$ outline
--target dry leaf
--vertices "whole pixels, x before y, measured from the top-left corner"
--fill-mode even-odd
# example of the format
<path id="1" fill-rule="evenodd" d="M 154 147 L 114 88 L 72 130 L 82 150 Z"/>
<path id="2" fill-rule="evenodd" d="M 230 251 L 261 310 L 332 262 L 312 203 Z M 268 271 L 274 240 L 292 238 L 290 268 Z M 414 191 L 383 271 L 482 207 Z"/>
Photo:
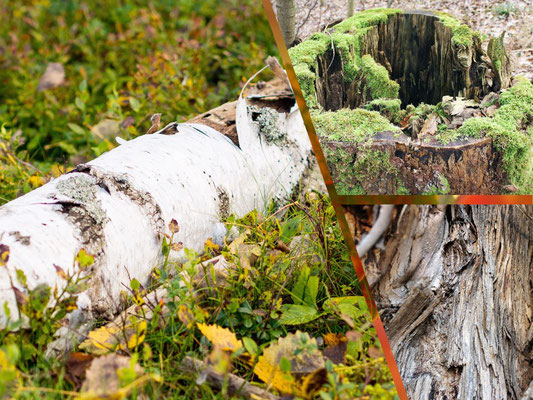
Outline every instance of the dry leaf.
<path id="1" fill-rule="evenodd" d="M 66 378 L 72 382 L 77 389 L 79 389 L 85 377 L 87 370 L 95 357 L 92 355 L 79 352 L 74 352 L 69 354 L 65 364 Z"/>
<path id="2" fill-rule="evenodd" d="M 431 113 L 426 120 L 419 134 L 419 136 L 430 135 L 434 135 L 437 133 L 438 127 L 438 122 L 439 116 L 435 113 Z"/>
<path id="3" fill-rule="evenodd" d="M 288 334 L 286 337 L 278 339 L 278 342 L 267 347 L 259 358 L 254 370 L 255 374 L 264 382 L 282 392 L 306 398 L 310 398 L 315 391 L 322 386 L 325 381 L 324 368 L 325 370 L 325 362 L 321 353 L 318 349 L 316 339 L 312 338 L 306 333 L 298 331 L 294 334 Z M 282 362 L 288 362 L 281 359 L 286 359 L 290 364 L 290 373 L 284 372 L 281 366 Z"/>
<path id="4" fill-rule="evenodd" d="M 120 134 L 120 123 L 114 119 L 104 118 L 99 122 L 91 128 L 91 132 L 96 136 L 101 139 L 108 139 Z"/>
<path id="5" fill-rule="evenodd" d="M 223 328 L 217 325 L 209 325 L 201 323 L 197 323 L 198 328 L 207 339 L 216 346 L 225 351 L 229 351 L 233 352 L 242 348 L 243 346 L 242 342 L 237 339 L 236 335 L 227 328 Z"/>
<path id="6" fill-rule="evenodd" d="M 119 325 L 104 326 L 90 332 L 87 339 L 80 344 L 79 348 L 96 355 L 108 353 L 109 351 L 117 348 L 125 350 L 134 348 L 142 343 L 145 337 L 147 326 L 147 320 L 142 320 L 135 323 L 129 322 L 125 327 L 117 326 Z"/>
<path id="7" fill-rule="evenodd" d="M 120 391 L 119 377 L 118 373 L 121 368 L 131 368 L 131 358 L 114 354 L 99 357 L 93 360 L 90 367 L 86 372 L 86 377 L 81 389 L 81 391 L 91 395 L 89 396 L 85 395 L 84 398 L 115 398 L 117 399 L 124 398 L 126 394 Z M 141 375 L 145 372 L 137 363 L 133 366 L 137 376 Z"/>
<path id="8" fill-rule="evenodd" d="M 45 71 L 40 80 L 37 90 L 42 91 L 53 88 L 57 87 L 63 84 L 65 80 L 65 71 L 63 65 L 60 63 L 49 63 Z"/>

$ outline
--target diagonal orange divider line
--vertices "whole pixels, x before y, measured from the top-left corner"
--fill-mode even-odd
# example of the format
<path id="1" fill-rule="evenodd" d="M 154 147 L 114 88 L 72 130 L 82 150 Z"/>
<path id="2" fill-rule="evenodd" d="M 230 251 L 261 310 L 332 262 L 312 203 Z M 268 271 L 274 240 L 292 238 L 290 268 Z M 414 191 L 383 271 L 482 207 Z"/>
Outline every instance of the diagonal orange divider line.
<path id="1" fill-rule="evenodd" d="M 364 296 L 369 310 L 388 365 L 399 396 L 401 400 L 409 400 L 404 386 L 387 337 L 375 303 L 372 297 L 362 264 L 357 254 L 353 239 L 349 230 L 342 205 L 334 187 L 332 179 L 311 118 L 295 73 L 280 29 L 273 9 L 270 0 L 262 0 L 264 9 L 271 27 L 272 32 L 288 76 L 314 152 L 324 180 L 351 258 Z"/>
<path id="2" fill-rule="evenodd" d="M 355 196 L 351 195 L 340 195 L 338 197 L 341 204 L 348 205 L 362 205 L 385 204 L 425 204 L 429 205 L 444 204 L 485 205 L 506 205 L 529 205 L 533 204 L 533 195 L 359 195 Z"/>

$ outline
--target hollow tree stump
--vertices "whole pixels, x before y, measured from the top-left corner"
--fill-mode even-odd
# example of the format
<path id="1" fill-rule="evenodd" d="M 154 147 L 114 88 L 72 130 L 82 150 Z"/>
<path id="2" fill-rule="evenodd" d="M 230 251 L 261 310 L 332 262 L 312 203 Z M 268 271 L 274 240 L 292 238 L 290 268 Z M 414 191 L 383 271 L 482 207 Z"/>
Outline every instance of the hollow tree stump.
<path id="1" fill-rule="evenodd" d="M 476 109 L 457 115 L 449 115 L 434 107 L 432 125 L 420 117 L 418 106 L 440 104 L 446 96 L 457 101 L 474 101 L 477 105 L 490 94 L 506 89 L 511 83 L 510 61 L 503 44 L 503 35 L 490 40 L 488 54 L 482 49 L 481 35 L 449 15 L 423 11 L 405 11 L 390 9 L 375 9 L 359 13 L 291 49 L 289 53 L 305 97 L 314 117 L 319 114 L 323 124 L 315 125 L 334 180 L 341 194 L 365 193 L 369 194 L 414 193 L 502 193 L 510 178 L 503 162 L 502 149 L 494 138 L 483 131 L 470 136 L 462 132 L 452 135 L 468 118 L 494 116 L 494 110 Z M 366 122 L 356 117 L 350 128 L 345 115 L 341 118 L 334 114 L 341 109 L 370 110 Z M 365 138 L 350 135 L 350 130 L 356 131 L 365 126 L 367 120 L 370 127 Z M 374 122 L 381 117 L 384 125 L 384 129 L 376 130 Z M 382 160 L 381 164 L 370 160 L 371 155 Z M 347 131 L 340 141 L 336 132 Z M 481 171 L 482 177 L 474 176 L 473 171 Z M 379 178 L 388 182 L 377 182 Z"/>

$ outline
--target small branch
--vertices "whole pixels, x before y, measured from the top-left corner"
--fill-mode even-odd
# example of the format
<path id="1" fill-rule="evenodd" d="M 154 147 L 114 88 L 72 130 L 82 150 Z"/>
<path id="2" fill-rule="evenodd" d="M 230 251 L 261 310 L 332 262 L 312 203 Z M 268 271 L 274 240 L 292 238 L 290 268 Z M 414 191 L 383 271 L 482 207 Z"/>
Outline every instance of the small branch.
<path id="1" fill-rule="evenodd" d="M 380 208 L 379 215 L 376 221 L 373 225 L 368 235 L 361 239 L 359 243 L 356 247 L 359 258 L 361 258 L 377 243 L 380 238 L 386 231 L 392 219 L 392 213 L 395 205 L 382 205 Z"/>
<path id="2" fill-rule="evenodd" d="M 307 15 L 303 21 L 297 28 L 295 34 L 295 38 L 298 38 L 298 35 L 301 28 L 306 24 L 310 17 L 311 13 L 315 8 L 318 3 L 318 0 L 315 0 L 314 4 L 309 8 Z"/>

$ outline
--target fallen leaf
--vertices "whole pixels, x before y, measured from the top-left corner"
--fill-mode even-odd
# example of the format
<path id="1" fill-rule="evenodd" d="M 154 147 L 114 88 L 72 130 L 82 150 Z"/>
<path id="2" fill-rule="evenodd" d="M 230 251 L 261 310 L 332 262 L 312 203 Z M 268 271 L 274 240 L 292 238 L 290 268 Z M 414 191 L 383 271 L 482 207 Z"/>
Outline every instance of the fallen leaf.
<path id="1" fill-rule="evenodd" d="M 254 370 L 255 374 L 264 382 L 282 392 L 306 398 L 310 398 L 326 381 L 324 372 L 325 366 L 325 362 L 321 353 L 318 349 L 316 339 L 312 338 L 305 332 L 297 331 L 297 332 L 278 339 L 278 342 L 271 345 L 265 349 L 259 358 Z M 290 365 L 290 371 L 286 372 L 281 368 L 282 362 L 287 363 L 287 359 Z"/>
<path id="2" fill-rule="evenodd" d="M 49 63 L 46 69 L 39 82 L 37 90 L 42 91 L 60 86 L 64 83 L 65 79 L 65 71 L 63 65 L 60 63 Z"/>
<path id="3" fill-rule="evenodd" d="M 438 122 L 439 118 L 437 114 L 435 113 L 431 113 L 426 120 L 421 130 L 420 131 L 419 136 L 431 135 L 435 135 L 436 132 L 437 134 L 438 126 Z"/>
<path id="4" fill-rule="evenodd" d="M 92 355 L 79 352 L 74 352 L 69 354 L 65 364 L 66 378 L 71 381 L 74 385 L 76 389 L 80 388 L 84 378 L 85 378 L 86 372 L 95 357 Z"/>
<path id="5" fill-rule="evenodd" d="M 129 322 L 123 327 L 116 325 L 104 326 L 90 332 L 87 339 L 79 345 L 79 348 L 84 350 L 92 354 L 99 355 L 107 353 L 112 350 L 117 349 L 125 350 L 134 348 L 143 342 L 146 334 L 147 324 L 147 320 L 141 320 L 136 322 Z"/>
<path id="6" fill-rule="evenodd" d="M 104 118 L 99 122 L 91 128 L 91 132 L 96 136 L 101 139 L 108 139 L 120 134 L 120 123 L 114 119 Z"/>
<path id="7" fill-rule="evenodd" d="M 324 335 L 324 341 L 327 347 L 322 351 L 323 355 L 335 364 L 339 364 L 344 363 L 344 356 L 346 352 L 348 339 L 342 334 L 329 333 Z"/>
<path id="8" fill-rule="evenodd" d="M 86 377 L 81 389 L 82 392 L 92 395 L 92 396 L 85 395 L 84 398 L 98 398 L 119 399 L 124 398 L 127 393 L 123 393 L 120 389 L 120 385 L 119 370 L 132 367 L 131 359 L 130 357 L 111 354 L 101 357 L 95 358 L 86 372 Z M 145 372 L 136 362 L 132 368 L 137 376 L 141 375 Z"/>
<path id="9" fill-rule="evenodd" d="M 227 328 L 223 328 L 217 325 L 209 325 L 201 323 L 197 323 L 197 326 L 204 336 L 212 343 L 216 346 L 225 351 L 229 351 L 233 352 L 238 350 L 243 347 L 242 341 L 238 340 L 235 334 L 228 329 Z"/>

